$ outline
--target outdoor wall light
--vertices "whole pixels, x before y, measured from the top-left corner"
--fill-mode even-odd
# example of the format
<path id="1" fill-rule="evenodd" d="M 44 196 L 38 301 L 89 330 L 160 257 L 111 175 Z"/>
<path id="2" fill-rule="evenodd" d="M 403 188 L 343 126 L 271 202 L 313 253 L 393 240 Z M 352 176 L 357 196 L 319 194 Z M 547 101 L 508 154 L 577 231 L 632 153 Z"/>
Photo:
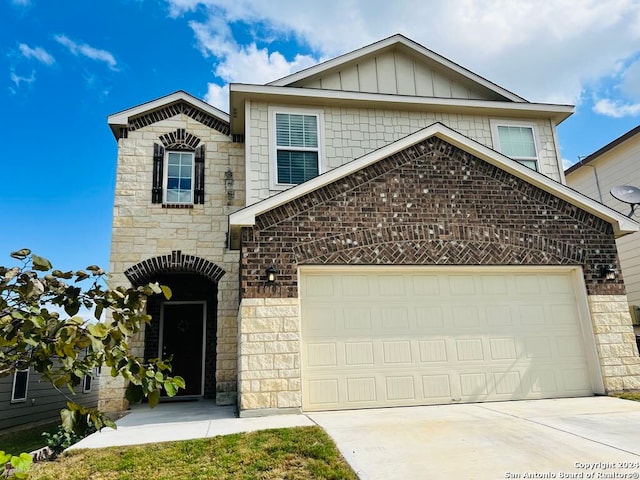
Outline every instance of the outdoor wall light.
<path id="1" fill-rule="evenodd" d="M 276 280 L 276 276 L 278 272 L 273 265 L 267 268 L 265 272 L 266 274 L 266 280 L 268 284 L 274 284 Z"/>
<path id="2" fill-rule="evenodd" d="M 600 267 L 600 277 L 606 280 L 607 281 L 615 280 L 617 275 L 617 270 L 615 270 L 612 266 L 608 265 L 604 265 Z"/>

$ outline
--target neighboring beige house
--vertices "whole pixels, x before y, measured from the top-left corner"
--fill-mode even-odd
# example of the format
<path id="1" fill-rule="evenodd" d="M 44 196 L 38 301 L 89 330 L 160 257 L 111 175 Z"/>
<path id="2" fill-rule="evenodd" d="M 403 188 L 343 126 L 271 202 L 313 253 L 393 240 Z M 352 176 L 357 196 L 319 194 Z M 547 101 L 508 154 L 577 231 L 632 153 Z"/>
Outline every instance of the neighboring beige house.
<path id="1" fill-rule="evenodd" d="M 614 198 L 609 192 L 613 187 L 621 185 L 629 185 L 640 187 L 640 126 L 637 126 L 572 166 L 565 172 L 567 184 L 581 193 L 595 199 L 604 204 L 626 215 L 630 214 L 631 209 L 630 205 Z M 622 272 L 624 277 L 628 300 L 634 319 L 636 334 L 640 334 L 640 275 L 640 235 L 636 234 L 622 237 L 616 240 Z M 639 209 L 632 218 L 638 218 Z"/>
<path id="2" fill-rule="evenodd" d="M 153 298 L 147 307 L 154 320 L 137 340 L 138 353 L 146 358 L 174 354 L 175 371 L 187 379 L 186 397 L 215 397 L 220 404 L 237 402 L 241 415 L 589 395 L 640 388 L 640 365 L 621 275 L 609 281 L 600 274 L 601 265 L 617 265 L 616 238 L 638 231 L 638 223 L 565 186 L 555 128 L 573 112 L 572 106 L 531 103 L 400 35 L 394 36 L 266 85 L 231 84 L 229 115 L 181 91 L 109 116 L 108 122 L 118 142 L 118 165 L 110 268 L 115 282 L 123 285 L 158 280 L 174 290 L 171 302 Z M 102 380 L 101 407 L 113 410 L 124 409 L 122 383 Z"/>

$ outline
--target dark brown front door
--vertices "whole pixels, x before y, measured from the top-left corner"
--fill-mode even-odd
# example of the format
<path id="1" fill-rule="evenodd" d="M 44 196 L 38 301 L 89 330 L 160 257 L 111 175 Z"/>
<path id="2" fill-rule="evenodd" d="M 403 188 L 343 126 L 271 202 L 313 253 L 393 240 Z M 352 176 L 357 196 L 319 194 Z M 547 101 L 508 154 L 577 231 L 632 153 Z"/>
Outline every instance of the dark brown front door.
<path id="1" fill-rule="evenodd" d="M 187 388 L 179 390 L 178 396 L 197 396 L 202 395 L 204 346 L 204 321 L 205 315 L 203 302 L 174 302 L 176 303 L 163 303 L 161 340 L 160 345 L 162 359 L 172 356 L 172 376 L 178 375 L 184 378 Z"/>

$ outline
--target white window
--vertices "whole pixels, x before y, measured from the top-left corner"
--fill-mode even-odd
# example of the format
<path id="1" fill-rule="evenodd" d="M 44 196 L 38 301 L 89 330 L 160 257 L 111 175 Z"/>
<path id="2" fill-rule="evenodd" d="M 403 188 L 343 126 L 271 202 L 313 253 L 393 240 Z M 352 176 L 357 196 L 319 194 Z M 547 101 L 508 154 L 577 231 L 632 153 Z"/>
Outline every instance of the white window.
<path id="1" fill-rule="evenodd" d="M 504 123 L 492 122 L 492 135 L 495 148 L 501 153 L 534 170 L 538 170 L 538 153 L 535 130 L 533 125 L 521 123 Z"/>
<path id="2" fill-rule="evenodd" d="M 29 369 L 21 370 L 14 373 L 11 402 L 14 403 L 21 402 L 25 402 L 27 398 L 28 386 L 29 373 Z"/>
<path id="3" fill-rule="evenodd" d="M 322 155 L 321 148 L 322 114 L 315 112 L 291 109 L 273 111 L 272 143 L 273 169 L 272 182 L 277 185 L 286 185 L 299 184 L 318 176 L 321 172 Z"/>
<path id="4" fill-rule="evenodd" d="M 166 155 L 164 186 L 164 203 L 171 204 L 192 204 L 194 200 L 193 192 L 194 178 L 194 156 L 193 152 L 188 152 L 168 151 Z"/>

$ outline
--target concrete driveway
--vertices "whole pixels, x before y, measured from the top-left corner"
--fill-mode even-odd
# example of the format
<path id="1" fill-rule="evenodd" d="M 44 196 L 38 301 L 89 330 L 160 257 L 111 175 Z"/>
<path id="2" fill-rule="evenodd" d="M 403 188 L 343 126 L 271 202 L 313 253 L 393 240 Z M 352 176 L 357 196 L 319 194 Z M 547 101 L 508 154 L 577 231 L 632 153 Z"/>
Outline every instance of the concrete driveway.
<path id="1" fill-rule="evenodd" d="M 362 480 L 431 479 L 576 478 L 640 478 L 640 403 L 607 397 L 580 398 L 379 409 L 316 413 L 307 415 L 332 436 L 344 456 Z"/>

